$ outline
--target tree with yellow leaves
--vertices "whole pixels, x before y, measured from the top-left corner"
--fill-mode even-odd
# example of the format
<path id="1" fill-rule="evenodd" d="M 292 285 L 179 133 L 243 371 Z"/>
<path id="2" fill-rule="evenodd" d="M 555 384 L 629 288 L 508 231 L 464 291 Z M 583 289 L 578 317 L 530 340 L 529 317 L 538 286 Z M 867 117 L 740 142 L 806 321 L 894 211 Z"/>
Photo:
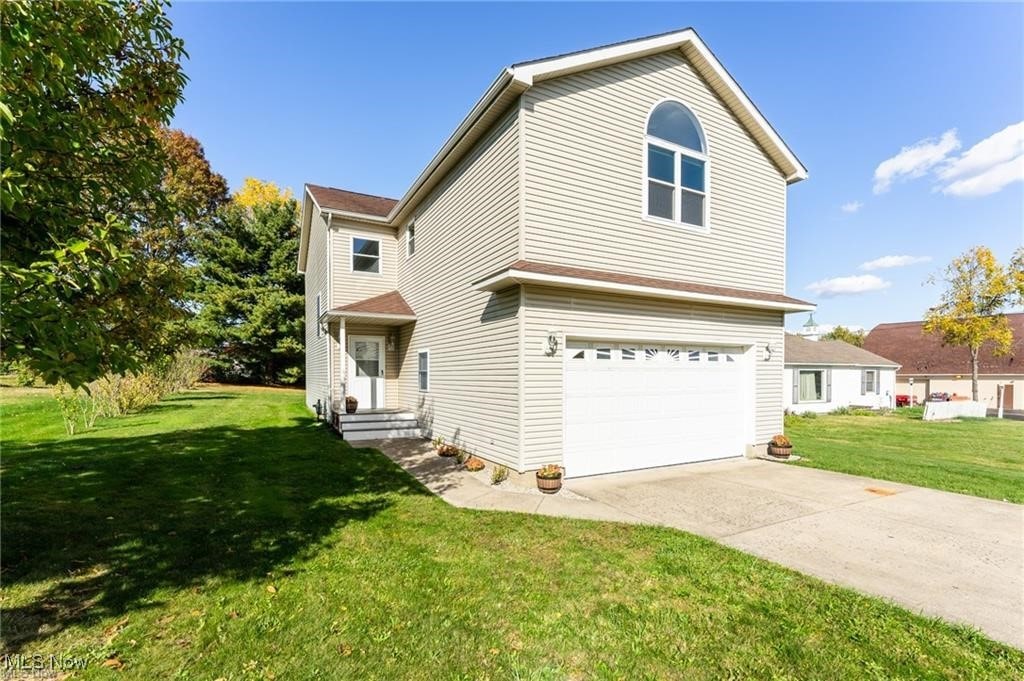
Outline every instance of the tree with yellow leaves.
<path id="1" fill-rule="evenodd" d="M 925 333 L 940 333 L 945 344 L 968 348 L 971 357 L 972 399 L 978 401 L 978 360 L 980 349 L 987 343 L 992 343 L 995 354 L 1004 354 L 1009 351 L 1013 338 L 1012 331 L 1003 312 L 1016 295 L 1012 268 L 1003 267 L 988 247 L 978 246 L 956 258 L 947 266 L 943 278 L 947 288 L 942 294 L 939 304 L 926 313 L 924 328 Z"/>
<path id="2" fill-rule="evenodd" d="M 273 182 L 265 182 L 253 177 L 246 177 L 242 187 L 233 194 L 232 199 L 237 206 L 251 209 L 257 206 L 263 206 L 282 201 L 291 201 L 293 192 L 289 189 L 282 190 Z"/>

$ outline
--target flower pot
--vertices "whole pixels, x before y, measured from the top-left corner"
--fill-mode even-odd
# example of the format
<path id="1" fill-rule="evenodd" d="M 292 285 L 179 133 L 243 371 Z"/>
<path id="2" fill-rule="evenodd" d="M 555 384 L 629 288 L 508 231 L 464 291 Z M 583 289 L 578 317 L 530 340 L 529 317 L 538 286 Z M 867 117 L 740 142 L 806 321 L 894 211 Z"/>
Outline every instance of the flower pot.
<path id="1" fill-rule="evenodd" d="M 538 488 L 542 493 L 549 494 L 553 494 L 559 491 L 562 485 L 562 478 L 542 478 L 538 476 L 536 479 Z"/>
<path id="2" fill-rule="evenodd" d="M 793 446 L 785 447 L 781 447 L 769 444 L 768 449 L 769 454 L 779 458 L 789 458 L 792 452 Z"/>
<path id="3" fill-rule="evenodd" d="M 346 401 L 345 410 L 347 414 L 352 414 L 356 412 L 358 406 L 357 402 L 352 402 Z"/>

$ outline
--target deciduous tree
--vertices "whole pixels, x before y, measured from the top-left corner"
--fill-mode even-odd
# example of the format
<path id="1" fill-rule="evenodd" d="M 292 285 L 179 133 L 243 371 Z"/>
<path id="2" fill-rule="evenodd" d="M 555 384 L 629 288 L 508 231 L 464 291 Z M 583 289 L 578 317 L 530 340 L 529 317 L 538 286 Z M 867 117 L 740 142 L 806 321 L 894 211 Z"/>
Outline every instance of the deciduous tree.
<path id="1" fill-rule="evenodd" d="M 158 351 L 164 327 L 160 317 L 159 258 L 139 259 L 140 224 L 163 212 L 163 198 L 158 194 L 166 163 L 158 127 L 170 120 L 186 80 L 180 64 L 184 55 L 183 42 L 173 34 L 161 0 L 136 0 L 132 2 L 35 2 L 7 0 L 0 18 L 0 72 L 0 139 L 3 239 L 0 248 L 0 293 L 4 304 L 1 340 L 5 355 L 21 358 L 51 383 L 64 379 L 75 387 L 108 371 L 130 370 Z"/>
<path id="2" fill-rule="evenodd" d="M 863 347 L 865 336 L 864 330 L 855 330 L 839 325 L 829 332 L 821 336 L 821 340 L 838 340 L 846 342 L 859 347 Z"/>
<path id="3" fill-rule="evenodd" d="M 1007 352 L 1012 344 L 1012 331 L 1003 312 L 1015 294 L 1012 278 L 1008 268 L 1003 267 L 988 247 L 978 246 L 955 258 L 946 268 L 943 278 L 946 287 L 938 305 L 926 312 L 924 332 L 941 334 L 945 343 L 954 346 L 966 347 L 971 355 L 972 399 L 978 401 L 978 356 L 983 345 L 990 342 L 996 355 Z"/>

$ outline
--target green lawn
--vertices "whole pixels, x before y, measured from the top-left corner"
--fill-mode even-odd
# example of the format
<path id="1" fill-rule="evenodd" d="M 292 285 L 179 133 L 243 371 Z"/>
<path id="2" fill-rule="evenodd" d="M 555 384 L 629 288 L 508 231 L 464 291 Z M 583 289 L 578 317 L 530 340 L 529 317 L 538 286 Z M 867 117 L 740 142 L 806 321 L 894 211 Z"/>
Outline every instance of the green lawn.
<path id="1" fill-rule="evenodd" d="M 877 478 L 1024 504 L 1024 421 L 990 419 L 967 419 L 945 422 L 926 422 L 921 419 L 922 408 L 900 409 L 889 415 L 820 416 L 816 418 L 787 417 L 786 432 L 794 442 L 794 451 L 802 457 L 796 464 Z"/>
<path id="2" fill-rule="evenodd" d="M 794 572 L 686 533 L 666 529 L 457 509 L 447 506 L 373 449 L 353 449 L 311 420 L 297 391 L 217 388 L 174 397 L 136 416 L 99 423 L 96 430 L 67 439 L 50 399 L 23 394 L 3 398 L 2 637 L 7 652 L 85 657 L 91 666 L 76 678 L 111 675 L 101 664 L 122 664 L 121 677 L 142 679 L 471 678 L 475 679 L 650 678 L 981 678 L 1004 679 L 1024 677 L 1024 653 L 999 645 L 966 628 L 948 625 Z"/>

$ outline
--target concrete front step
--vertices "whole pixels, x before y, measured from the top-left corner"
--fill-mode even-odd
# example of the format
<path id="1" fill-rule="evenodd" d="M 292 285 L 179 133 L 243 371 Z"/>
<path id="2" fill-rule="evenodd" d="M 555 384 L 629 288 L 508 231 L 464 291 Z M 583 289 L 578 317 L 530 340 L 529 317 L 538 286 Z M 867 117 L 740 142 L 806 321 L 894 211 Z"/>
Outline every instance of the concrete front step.
<path id="1" fill-rule="evenodd" d="M 422 438 L 420 429 L 416 427 L 414 428 L 388 428 L 369 430 L 359 430 L 351 431 L 346 429 L 341 435 L 345 440 L 350 442 L 355 441 L 385 439 L 408 438 Z"/>
<path id="2" fill-rule="evenodd" d="M 345 433 L 367 430 L 394 429 L 413 429 L 418 428 L 418 420 L 415 418 L 405 418 L 401 419 L 389 419 L 369 421 L 361 421 L 343 422 L 341 425 L 342 431 Z"/>

